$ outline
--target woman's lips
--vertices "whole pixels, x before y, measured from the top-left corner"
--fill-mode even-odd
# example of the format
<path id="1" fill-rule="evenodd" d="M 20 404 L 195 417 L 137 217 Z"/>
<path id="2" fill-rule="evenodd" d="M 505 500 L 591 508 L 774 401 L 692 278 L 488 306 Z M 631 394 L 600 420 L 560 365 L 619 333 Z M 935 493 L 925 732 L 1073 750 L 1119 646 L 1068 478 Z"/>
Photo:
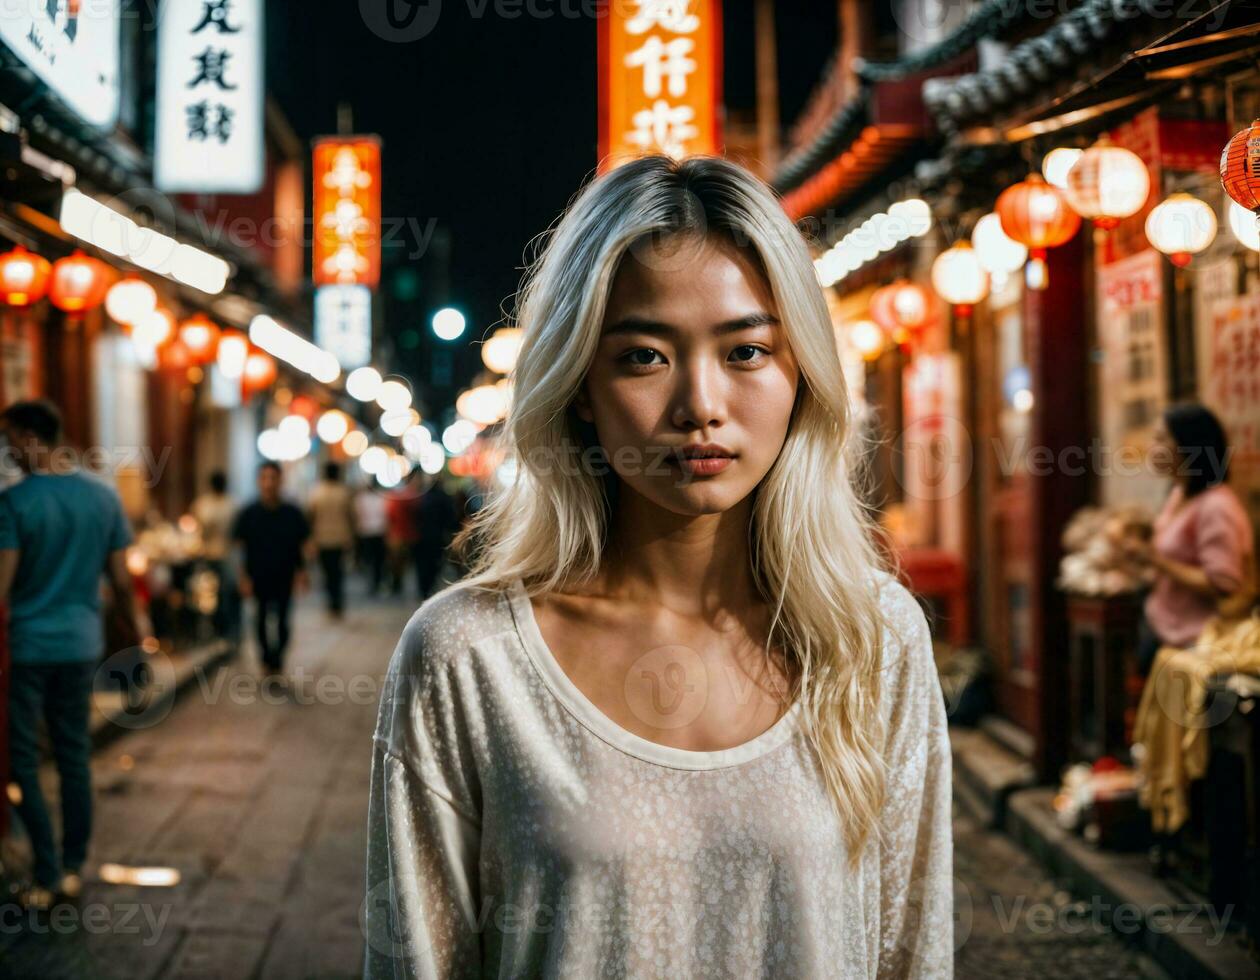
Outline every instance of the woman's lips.
<path id="1" fill-rule="evenodd" d="M 714 476 L 725 470 L 733 461 L 733 456 L 713 456 L 676 457 L 673 462 L 681 468 L 683 472 L 693 476 Z"/>

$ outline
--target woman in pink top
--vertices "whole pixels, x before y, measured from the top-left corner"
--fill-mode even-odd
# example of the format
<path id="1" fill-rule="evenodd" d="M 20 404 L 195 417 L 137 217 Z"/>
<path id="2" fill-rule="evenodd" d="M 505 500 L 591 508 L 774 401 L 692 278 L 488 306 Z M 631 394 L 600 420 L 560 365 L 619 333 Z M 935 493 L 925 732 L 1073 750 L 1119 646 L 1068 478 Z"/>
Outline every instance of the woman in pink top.
<path id="1" fill-rule="evenodd" d="M 1169 407 L 1157 427 L 1150 462 L 1174 480 L 1174 485 L 1155 523 L 1152 543 L 1136 550 L 1157 569 L 1157 579 L 1146 601 L 1138 654 L 1140 672 L 1147 674 L 1160 645 L 1187 647 L 1194 644 L 1208 619 L 1215 613 L 1218 601 L 1245 586 L 1254 533 L 1240 500 L 1225 483 L 1228 472 L 1228 452 L 1223 428 L 1214 414 L 1200 404 L 1186 403 Z"/>

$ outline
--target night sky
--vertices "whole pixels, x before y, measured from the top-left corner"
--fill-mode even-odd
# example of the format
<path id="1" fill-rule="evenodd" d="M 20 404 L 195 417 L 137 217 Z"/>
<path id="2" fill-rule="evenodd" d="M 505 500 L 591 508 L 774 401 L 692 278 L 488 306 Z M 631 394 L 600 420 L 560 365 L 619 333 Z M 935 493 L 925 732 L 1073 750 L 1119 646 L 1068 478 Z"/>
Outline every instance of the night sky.
<path id="1" fill-rule="evenodd" d="M 434 303 L 451 302 L 469 315 L 469 340 L 476 340 L 510 310 L 529 240 L 549 226 L 595 166 L 597 149 L 596 20 L 579 14 L 589 0 L 534 0 L 535 8 L 554 11 L 550 18 L 502 16 L 493 0 L 429 0 L 441 10 L 430 33 L 414 41 L 386 41 L 368 25 L 386 0 L 349 0 L 317 5 L 305 0 L 274 0 L 268 3 L 268 88 L 303 139 L 335 132 L 338 101 L 352 105 L 354 131 L 379 134 L 383 140 L 383 212 L 386 220 L 403 218 L 406 230 L 396 245 L 384 243 L 385 289 L 401 267 L 420 284 L 413 324 L 390 322 L 394 336 L 414 328 L 408 342 L 430 345 L 426 317 Z M 804 1 L 777 5 L 782 120 L 785 128 L 799 112 L 836 43 L 834 4 Z M 752 1 L 724 4 L 724 89 L 728 108 L 749 110 L 754 103 Z M 450 263 L 412 256 L 432 218 L 450 239 Z M 478 361 L 472 350 L 455 369 L 463 383 Z"/>

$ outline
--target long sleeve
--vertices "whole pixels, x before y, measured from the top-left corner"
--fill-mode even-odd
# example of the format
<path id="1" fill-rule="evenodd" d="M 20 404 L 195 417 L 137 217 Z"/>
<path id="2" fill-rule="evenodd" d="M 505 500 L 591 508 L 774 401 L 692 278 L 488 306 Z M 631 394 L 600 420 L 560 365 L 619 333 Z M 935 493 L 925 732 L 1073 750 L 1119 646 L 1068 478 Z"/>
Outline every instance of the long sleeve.
<path id="1" fill-rule="evenodd" d="M 1199 563 L 1211 584 L 1222 594 L 1231 594 L 1243 584 L 1244 557 L 1249 541 L 1249 529 L 1244 515 L 1228 490 L 1223 493 L 1209 493 L 1202 499 L 1195 527 L 1195 545 Z"/>
<path id="2" fill-rule="evenodd" d="M 378 740 L 374 752 L 369 810 L 367 893 L 364 910 L 367 947 L 364 977 L 370 980 L 385 978 L 441 978 L 474 977 L 479 974 L 477 875 L 480 828 L 477 821 L 421 782 L 410 767 Z"/>
<path id="3" fill-rule="evenodd" d="M 892 616 L 901 640 L 884 677 L 892 700 L 885 751 L 888 769 L 887 795 L 882 820 L 884 837 L 880 849 L 881 915 L 878 978 L 952 978 L 954 956 L 951 785 L 952 763 L 944 701 L 933 657 L 931 641 L 924 615 L 910 595 L 899 589 Z"/>
<path id="4" fill-rule="evenodd" d="M 368 832 L 367 893 L 363 911 L 366 942 L 365 978 L 408 978 L 439 980 L 480 975 L 480 904 L 479 867 L 481 832 L 479 798 L 469 772 L 466 732 L 452 684 L 450 666 L 425 642 L 430 630 L 419 613 L 404 632 L 386 678 L 374 741 Z"/>

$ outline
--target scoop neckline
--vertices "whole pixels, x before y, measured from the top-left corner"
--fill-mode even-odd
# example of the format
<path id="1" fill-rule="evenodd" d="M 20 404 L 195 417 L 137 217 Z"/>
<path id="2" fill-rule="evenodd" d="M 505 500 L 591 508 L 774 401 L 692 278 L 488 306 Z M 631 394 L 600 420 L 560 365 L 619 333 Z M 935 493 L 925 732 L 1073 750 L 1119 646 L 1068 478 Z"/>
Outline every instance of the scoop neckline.
<path id="1" fill-rule="evenodd" d="M 511 583 L 506 595 L 518 636 L 529 659 L 551 692 L 578 722 L 606 743 L 626 754 L 656 765 L 683 770 L 710 770 L 730 767 L 752 761 L 783 745 L 796 733 L 801 712 L 799 697 L 778 720 L 761 734 L 746 742 L 724 749 L 708 751 L 683 749 L 658 743 L 632 732 L 613 720 L 588 698 L 562 668 L 541 633 L 530 598 L 522 579 L 518 578 Z"/>

